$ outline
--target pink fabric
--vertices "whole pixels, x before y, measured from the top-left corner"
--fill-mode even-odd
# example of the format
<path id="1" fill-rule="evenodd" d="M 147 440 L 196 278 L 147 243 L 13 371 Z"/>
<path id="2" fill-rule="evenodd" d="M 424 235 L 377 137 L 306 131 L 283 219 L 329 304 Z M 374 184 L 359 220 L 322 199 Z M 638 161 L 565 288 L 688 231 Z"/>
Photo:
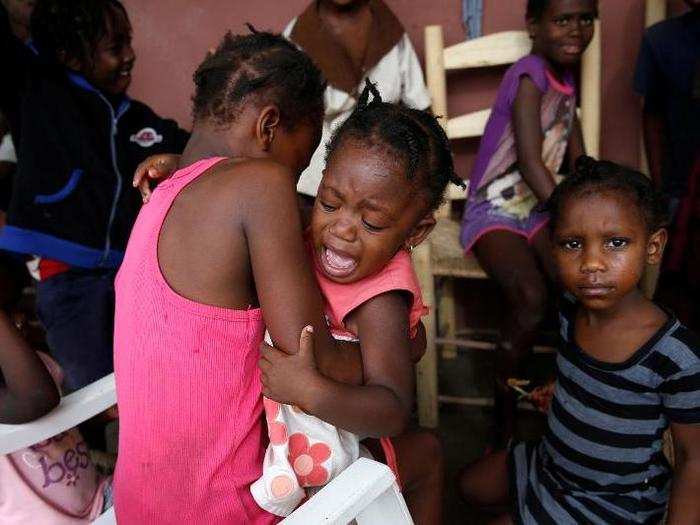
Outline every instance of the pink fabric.
<path id="1" fill-rule="evenodd" d="M 101 478 L 90 458 L 88 449 L 78 430 L 74 428 L 25 449 L 0 457 L 0 522 L 4 525 L 24 525 L 28 523 L 60 525 L 74 525 L 90 523 L 99 515 L 103 507 L 103 488 L 112 478 Z M 63 373 L 59 365 L 48 355 L 38 352 L 58 387 L 62 381 Z"/>
<path id="2" fill-rule="evenodd" d="M 325 300 L 325 313 L 334 336 L 357 338 L 355 334 L 349 333 L 344 323 L 346 316 L 356 308 L 376 296 L 386 292 L 397 290 L 407 292 L 411 295 L 411 307 L 409 313 L 409 337 L 414 337 L 421 317 L 428 314 L 428 308 L 424 305 L 420 288 L 412 263 L 410 255 L 405 250 L 399 250 L 386 266 L 376 274 L 356 282 L 344 284 L 337 283 L 327 278 L 320 270 L 316 263 L 314 266 L 317 280 Z M 380 443 L 384 452 L 387 465 L 393 470 L 400 488 L 401 484 L 396 453 L 390 438 L 385 437 L 380 439 Z"/>
<path id="3" fill-rule="evenodd" d="M 428 309 L 423 302 L 419 284 L 409 254 L 403 250 L 399 250 L 384 268 L 375 274 L 359 281 L 345 284 L 336 283 L 325 276 L 318 267 L 316 259 L 313 257 L 316 277 L 325 300 L 326 315 L 334 335 L 351 337 L 355 335 L 349 332 L 344 323 L 346 316 L 356 308 L 374 297 L 386 292 L 397 290 L 407 292 L 411 297 L 411 307 L 409 313 L 409 335 L 414 338 L 420 318 L 428 313 Z"/>
<path id="4" fill-rule="evenodd" d="M 155 190 L 149 203 L 143 207 L 133 228 L 123 263 L 116 279 L 115 350 L 114 358 L 120 419 L 119 453 L 115 479 L 115 507 L 119 525 L 204 523 L 208 525 L 227 524 L 272 524 L 278 519 L 258 508 L 249 493 L 249 485 L 260 476 L 267 439 L 262 418 L 261 384 L 257 363 L 264 330 L 260 309 L 234 310 L 201 304 L 178 295 L 166 282 L 160 270 L 157 254 L 158 237 L 165 218 L 175 198 L 184 187 L 222 158 L 213 158 L 198 162 L 177 172 Z"/>

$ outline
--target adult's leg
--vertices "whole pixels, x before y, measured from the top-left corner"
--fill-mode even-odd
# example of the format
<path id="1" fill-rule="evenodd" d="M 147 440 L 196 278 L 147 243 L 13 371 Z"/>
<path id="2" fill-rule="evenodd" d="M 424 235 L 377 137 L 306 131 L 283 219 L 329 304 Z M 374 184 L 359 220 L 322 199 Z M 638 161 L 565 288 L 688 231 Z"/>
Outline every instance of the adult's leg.
<path id="1" fill-rule="evenodd" d="M 480 238 L 475 245 L 474 250 L 477 259 L 488 275 L 496 281 L 502 291 L 506 304 L 506 308 L 498 347 L 496 351 L 497 372 L 495 394 L 496 435 L 495 446 L 504 447 L 515 431 L 516 406 L 516 395 L 506 386 L 507 378 L 522 376 L 525 357 L 530 355 L 539 327 L 546 313 L 547 297 L 547 286 L 546 279 L 540 268 L 535 252 L 524 237 L 508 231 L 492 231 Z"/>

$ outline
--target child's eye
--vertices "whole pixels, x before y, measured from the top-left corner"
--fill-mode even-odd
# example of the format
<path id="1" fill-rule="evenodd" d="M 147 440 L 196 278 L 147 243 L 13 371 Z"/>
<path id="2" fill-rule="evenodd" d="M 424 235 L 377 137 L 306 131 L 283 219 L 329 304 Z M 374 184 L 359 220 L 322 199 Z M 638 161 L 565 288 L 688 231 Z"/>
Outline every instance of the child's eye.
<path id="1" fill-rule="evenodd" d="M 605 246 L 606 248 L 615 249 L 620 249 L 625 247 L 629 244 L 629 240 L 624 238 L 613 238 L 606 241 Z"/>
<path id="2" fill-rule="evenodd" d="M 567 239 L 569 240 L 564 240 L 559 243 L 560 246 L 566 250 L 570 250 L 571 251 L 580 249 L 582 247 L 582 243 L 580 241 L 573 239 Z"/>
<path id="3" fill-rule="evenodd" d="M 327 203 L 322 202 L 324 201 L 319 201 L 320 205 L 323 210 L 327 212 L 331 212 L 336 210 L 336 207 L 333 206 Z"/>
<path id="4" fill-rule="evenodd" d="M 594 17 L 591 15 L 583 15 L 580 20 L 581 26 L 587 27 L 592 25 L 594 22 Z"/>
<path id="5" fill-rule="evenodd" d="M 558 26 L 562 26 L 562 27 L 567 25 L 569 21 L 569 17 L 562 17 L 554 19 L 554 23 Z"/>
<path id="6" fill-rule="evenodd" d="M 382 227 L 373 225 L 369 223 L 365 220 L 363 218 L 362 222 L 366 229 L 371 232 L 377 232 L 381 231 L 386 228 Z"/>

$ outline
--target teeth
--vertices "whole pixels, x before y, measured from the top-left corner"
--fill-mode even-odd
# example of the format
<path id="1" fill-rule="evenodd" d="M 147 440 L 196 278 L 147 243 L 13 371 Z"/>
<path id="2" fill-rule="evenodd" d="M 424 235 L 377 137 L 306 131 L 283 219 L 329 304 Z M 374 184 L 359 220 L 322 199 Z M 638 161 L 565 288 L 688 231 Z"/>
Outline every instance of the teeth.
<path id="1" fill-rule="evenodd" d="M 336 268 L 341 269 L 348 269 L 352 267 L 355 263 L 354 259 L 339 254 L 335 252 L 330 249 L 326 248 L 326 259 L 329 265 Z"/>

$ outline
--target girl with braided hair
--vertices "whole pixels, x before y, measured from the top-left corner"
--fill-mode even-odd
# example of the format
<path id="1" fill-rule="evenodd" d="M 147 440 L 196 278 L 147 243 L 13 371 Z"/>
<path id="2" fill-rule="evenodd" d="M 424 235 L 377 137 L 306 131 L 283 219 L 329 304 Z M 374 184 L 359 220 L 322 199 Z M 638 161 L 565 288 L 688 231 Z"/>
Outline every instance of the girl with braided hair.
<path id="1" fill-rule="evenodd" d="M 448 140 L 436 119 L 427 112 L 383 102 L 377 89 L 368 81 L 355 110 L 327 145 L 326 164 L 306 234 L 307 253 L 325 300 L 325 313 L 334 337 L 358 341 L 363 363 L 364 386 L 344 386 L 324 392 L 319 384 L 326 381 L 316 372 L 310 351 L 291 356 L 267 347 L 261 363 L 270 441 L 261 478 L 252 485 L 253 495 L 261 506 L 281 515 L 287 515 L 307 495 L 304 489 L 322 486 L 368 450 L 384 459 L 397 475 L 415 523 L 439 523 L 442 473 L 439 445 L 430 433 L 404 433 L 414 401 L 414 374 L 411 348 L 421 328 L 420 319 L 426 312 L 409 252 L 426 238 L 435 224 L 433 212 L 440 204 L 448 182 L 462 183 L 455 175 Z M 379 439 L 380 448 L 374 440 L 358 442 L 365 437 Z"/>
<path id="2" fill-rule="evenodd" d="M 463 183 L 454 173 L 449 141 L 436 119 L 427 112 L 383 102 L 377 89 L 368 81 L 356 108 L 328 143 L 325 169 L 305 236 L 306 253 L 324 298 L 325 316 L 335 339 L 354 342 L 362 359 L 363 386 L 333 383 L 318 373 L 308 334 L 302 334 L 299 352 L 294 355 L 265 344 L 261 364 L 269 442 L 262 475 L 250 488 L 258 505 L 279 516 L 288 515 L 312 491 L 325 484 L 364 453 L 384 461 L 395 471 L 415 523 L 441 523 L 442 475 L 441 447 L 436 437 L 426 432 L 405 432 L 414 398 L 414 365 L 425 349 L 425 333 L 419 318 L 427 313 L 408 253 L 427 237 L 435 223 L 433 212 L 440 204 L 448 182 Z M 152 178 L 165 178 L 177 158 L 155 158 L 143 163 L 134 185 L 141 185 L 150 169 Z"/>

